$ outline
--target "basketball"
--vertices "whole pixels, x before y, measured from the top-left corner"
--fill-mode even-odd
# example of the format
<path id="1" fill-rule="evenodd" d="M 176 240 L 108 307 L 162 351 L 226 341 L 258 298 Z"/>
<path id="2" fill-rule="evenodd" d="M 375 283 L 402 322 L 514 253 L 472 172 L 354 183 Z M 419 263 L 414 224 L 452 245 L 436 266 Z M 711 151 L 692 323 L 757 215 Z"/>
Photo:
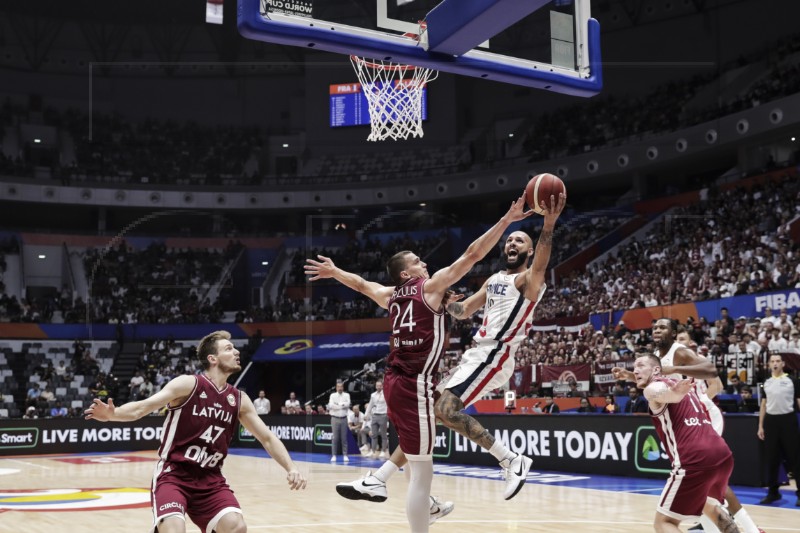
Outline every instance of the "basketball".
<path id="1" fill-rule="evenodd" d="M 528 183 L 525 190 L 526 201 L 533 211 L 541 215 L 545 214 L 540 204 L 544 201 L 549 208 L 551 194 L 558 200 L 558 195 L 562 193 L 566 194 L 566 189 L 562 180 L 553 174 L 545 173 L 532 177 Z"/>

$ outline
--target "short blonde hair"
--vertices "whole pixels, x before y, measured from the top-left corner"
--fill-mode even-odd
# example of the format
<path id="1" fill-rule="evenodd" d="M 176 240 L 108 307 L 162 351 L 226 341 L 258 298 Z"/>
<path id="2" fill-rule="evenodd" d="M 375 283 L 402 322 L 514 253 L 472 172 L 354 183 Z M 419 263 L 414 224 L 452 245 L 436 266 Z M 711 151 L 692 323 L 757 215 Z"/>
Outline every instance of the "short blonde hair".
<path id="1" fill-rule="evenodd" d="M 217 352 L 217 342 L 220 340 L 230 340 L 231 336 L 229 332 L 223 330 L 219 330 L 211 333 L 202 338 L 199 343 L 196 352 L 202 366 L 205 371 L 210 367 L 210 363 L 208 360 L 208 355 L 215 355 Z"/>

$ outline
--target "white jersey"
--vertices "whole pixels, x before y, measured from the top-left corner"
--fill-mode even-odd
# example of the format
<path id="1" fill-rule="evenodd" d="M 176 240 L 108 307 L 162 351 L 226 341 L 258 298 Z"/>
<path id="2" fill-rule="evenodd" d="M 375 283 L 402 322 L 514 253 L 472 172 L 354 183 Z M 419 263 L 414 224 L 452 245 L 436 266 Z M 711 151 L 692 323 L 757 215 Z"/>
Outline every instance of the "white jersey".
<path id="1" fill-rule="evenodd" d="M 707 394 L 707 385 L 705 380 L 695 380 L 695 390 L 700 401 L 705 408 L 715 431 L 721 436 L 724 424 L 724 419 L 720 410 L 713 401 Z M 685 346 L 675 341 L 667 353 L 667 354 L 660 358 L 663 366 L 674 366 L 674 355 L 678 348 L 685 348 Z M 684 376 L 677 373 L 664 376 L 667 377 L 682 380 Z M 655 355 L 659 356 L 660 351 L 656 350 Z"/>
<path id="2" fill-rule="evenodd" d="M 495 344 L 499 342 L 510 347 L 513 352 L 526 336 L 533 321 L 534 310 L 546 290 L 546 285 L 541 286 L 536 302 L 528 301 L 515 285 L 515 279 L 519 274 L 508 274 L 500 271 L 489 278 L 486 288 L 487 292 L 483 324 L 473 339 L 480 345 Z"/>

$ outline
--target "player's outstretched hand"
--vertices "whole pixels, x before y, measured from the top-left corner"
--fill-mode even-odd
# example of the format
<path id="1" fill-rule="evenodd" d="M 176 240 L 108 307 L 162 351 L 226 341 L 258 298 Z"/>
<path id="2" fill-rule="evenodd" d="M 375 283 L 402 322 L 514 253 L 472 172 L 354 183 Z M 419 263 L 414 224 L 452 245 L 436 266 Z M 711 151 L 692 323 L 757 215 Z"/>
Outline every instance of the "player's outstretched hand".
<path id="1" fill-rule="evenodd" d="M 694 378 L 687 378 L 676 382 L 669 387 L 673 392 L 684 395 L 690 391 L 694 384 Z"/>
<path id="2" fill-rule="evenodd" d="M 522 220 L 534 214 L 533 210 L 525 211 L 526 201 L 524 192 L 516 201 L 512 202 L 511 206 L 506 214 L 504 218 L 510 223 Z"/>
<path id="3" fill-rule="evenodd" d="M 335 272 L 336 266 L 330 258 L 318 254 L 319 261 L 312 259 L 306 259 L 306 264 L 304 267 L 305 275 L 310 276 L 309 281 L 314 281 L 320 279 L 332 278 Z"/>
<path id="4" fill-rule="evenodd" d="M 95 398 L 90 406 L 84 411 L 85 419 L 94 419 L 100 421 L 108 421 L 113 417 L 115 410 L 113 399 L 109 398 L 107 404 L 98 398 Z"/>
<path id="5" fill-rule="evenodd" d="M 306 489 L 307 481 L 303 474 L 296 470 L 291 470 L 287 472 L 287 481 L 291 490 L 301 490 Z"/>
<path id="6" fill-rule="evenodd" d="M 623 368 L 619 367 L 613 367 L 611 371 L 615 379 L 615 380 L 619 380 L 634 381 L 634 376 L 633 372 Z"/>
<path id="7" fill-rule="evenodd" d="M 442 305 L 445 308 L 448 304 L 457 302 L 463 299 L 464 295 L 456 292 L 451 289 L 448 289 L 443 296 Z"/>
<path id="8" fill-rule="evenodd" d="M 550 196 L 550 206 L 547 205 L 546 200 L 542 200 L 540 208 L 544 211 L 543 216 L 545 217 L 545 221 L 550 220 L 555 221 L 559 216 L 563 210 L 566 204 L 566 194 L 560 193 L 557 198 L 553 195 Z"/>

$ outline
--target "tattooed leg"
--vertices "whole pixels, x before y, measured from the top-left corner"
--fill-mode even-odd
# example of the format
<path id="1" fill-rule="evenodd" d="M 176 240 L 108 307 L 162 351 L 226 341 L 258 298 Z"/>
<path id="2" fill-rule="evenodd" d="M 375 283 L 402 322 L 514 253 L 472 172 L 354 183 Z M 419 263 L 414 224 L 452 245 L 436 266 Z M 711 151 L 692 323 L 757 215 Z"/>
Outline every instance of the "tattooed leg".
<path id="1" fill-rule="evenodd" d="M 706 503 L 704 511 L 706 515 L 710 517 L 717 526 L 721 533 L 741 533 L 733 518 L 723 506 L 712 500 L 710 500 Z"/>
<path id="2" fill-rule="evenodd" d="M 454 394 L 450 390 L 445 390 L 435 405 L 435 413 L 437 418 L 446 426 L 476 443 L 486 450 L 490 449 L 495 441 L 494 437 L 476 420 L 472 417 L 462 412 L 464 405 L 462 401 Z"/>

